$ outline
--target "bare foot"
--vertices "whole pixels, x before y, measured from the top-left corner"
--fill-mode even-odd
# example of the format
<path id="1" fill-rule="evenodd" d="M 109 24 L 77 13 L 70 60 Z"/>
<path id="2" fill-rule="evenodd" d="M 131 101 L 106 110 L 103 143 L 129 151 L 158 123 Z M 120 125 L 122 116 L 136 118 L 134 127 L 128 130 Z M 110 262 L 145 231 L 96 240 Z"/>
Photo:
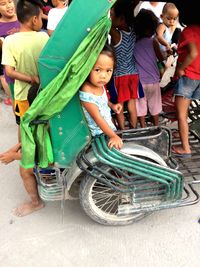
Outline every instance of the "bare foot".
<path id="1" fill-rule="evenodd" d="M 30 214 L 31 213 L 41 209 L 44 207 L 44 204 L 41 200 L 37 205 L 32 203 L 33 202 L 27 202 L 21 205 L 13 210 L 13 214 L 19 217 L 22 217 Z"/>

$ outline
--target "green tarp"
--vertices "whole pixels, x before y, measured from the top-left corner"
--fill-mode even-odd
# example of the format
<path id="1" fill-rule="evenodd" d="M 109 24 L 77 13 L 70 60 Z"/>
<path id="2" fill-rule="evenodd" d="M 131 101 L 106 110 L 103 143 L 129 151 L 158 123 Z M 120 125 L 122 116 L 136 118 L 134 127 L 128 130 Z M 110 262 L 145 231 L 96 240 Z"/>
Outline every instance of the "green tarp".
<path id="1" fill-rule="evenodd" d="M 47 125 L 43 124 L 35 125 L 30 126 L 30 122 L 36 119 L 39 120 L 48 120 L 57 113 L 61 112 L 62 110 L 67 104 L 79 89 L 89 74 L 98 56 L 106 42 L 111 25 L 110 19 L 106 16 L 105 16 L 93 27 L 64 68 L 45 88 L 43 88 L 30 107 L 22 118 L 20 127 L 22 147 L 22 156 L 21 165 L 25 168 L 30 168 L 34 167 L 36 156 L 40 167 L 44 168 L 54 161 L 52 149 Z M 35 154 L 37 149 L 37 155 Z"/>

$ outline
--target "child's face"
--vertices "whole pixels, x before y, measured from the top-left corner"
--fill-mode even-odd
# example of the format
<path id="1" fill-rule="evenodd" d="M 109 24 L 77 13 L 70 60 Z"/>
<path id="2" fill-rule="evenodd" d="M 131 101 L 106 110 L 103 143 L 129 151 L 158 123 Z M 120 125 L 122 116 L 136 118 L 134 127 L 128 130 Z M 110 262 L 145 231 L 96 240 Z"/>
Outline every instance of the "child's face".
<path id="1" fill-rule="evenodd" d="M 15 6 L 13 0 L 0 0 L 0 12 L 2 16 L 2 17 L 11 18 L 15 15 Z"/>
<path id="2" fill-rule="evenodd" d="M 178 16 L 178 10 L 176 9 L 169 9 L 166 13 L 161 15 L 161 17 L 163 21 L 164 24 L 168 27 L 172 27 L 176 24 Z"/>
<path id="3" fill-rule="evenodd" d="M 114 66 L 114 62 L 113 58 L 105 54 L 100 54 L 89 76 L 89 81 L 93 86 L 97 87 L 101 87 L 105 85 L 110 81 L 113 71 Z"/>

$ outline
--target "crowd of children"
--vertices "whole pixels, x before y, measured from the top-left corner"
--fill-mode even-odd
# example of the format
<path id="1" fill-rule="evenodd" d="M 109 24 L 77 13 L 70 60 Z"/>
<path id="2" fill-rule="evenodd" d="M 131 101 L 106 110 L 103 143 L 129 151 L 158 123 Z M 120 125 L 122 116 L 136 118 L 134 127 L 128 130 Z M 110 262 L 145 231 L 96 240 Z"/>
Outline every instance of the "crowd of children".
<path id="1" fill-rule="evenodd" d="M 47 32 L 49 36 L 51 35 L 67 10 L 68 8 L 68 4 L 72 1 L 64 0 L 41 0 L 42 14 L 42 30 Z M 4 0 L 6 1 L 1 0 L 0 3 L 0 48 L 2 54 L 2 45 L 4 40 L 6 36 L 14 34 L 20 30 L 20 23 L 17 18 L 15 7 L 15 3 L 14 0 Z M 6 97 L 3 102 L 7 105 L 13 105 L 12 100 L 14 97 L 13 87 L 14 81 L 11 77 L 6 74 L 3 69 L 3 65 L 1 63 L 0 74 L 0 80 L 2 87 L 6 94 Z"/>
<path id="2" fill-rule="evenodd" d="M 181 147 L 174 146 L 173 151 L 177 156 L 190 157 L 191 153 L 188 138 L 188 129 L 187 118 L 189 105 L 192 99 L 200 99 L 200 21 L 198 15 L 190 13 L 184 5 L 179 5 L 178 9 L 173 3 L 165 3 L 159 19 L 149 8 L 140 10 L 136 17 L 133 16 L 134 2 L 130 0 L 117 0 L 110 12 L 112 27 L 110 32 L 111 40 L 111 45 L 105 45 L 85 82 L 80 89 L 79 94 L 82 106 L 93 137 L 104 132 L 109 138 L 108 147 L 120 149 L 123 145 L 122 139 L 116 133 L 117 129 L 125 130 L 124 108 L 127 107 L 130 128 L 137 128 L 138 118 L 141 127 L 145 127 L 145 117 L 149 111 L 153 119 L 153 124 L 157 126 L 159 122 L 159 114 L 162 110 L 162 99 L 161 101 L 159 62 L 166 64 L 167 58 L 172 54 L 171 41 L 176 27 L 176 23 L 179 15 L 182 23 L 186 26 L 181 34 L 178 46 L 178 60 L 175 74 L 178 79 L 175 88 L 175 101 L 177 109 L 180 139 L 182 143 Z M 40 53 L 62 17 L 68 9 L 68 1 L 61 0 L 43 1 L 48 8 L 45 15 L 41 0 L 18 0 L 17 7 L 17 21 L 14 11 L 10 12 L 6 11 L 14 8 L 13 0 L 0 0 L 0 27 L 3 22 L 11 26 L 2 37 L 9 36 L 2 40 L 3 46 L 2 64 L 8 77 L 15 80 L 14 89 L 14 107 L 17 123 L 20 124 L 20 119 L 29 107 L 29 103 L 27 99 L 28 91 L 33 84 L 39 84 L 37 61 Z M 43 204 L 39 198 L 36 182 L 32 169 L 24 169 L 20 166 L 20 172 L 26 190 L 30 197 L 31 201 L 22 205 L 16 209 L 15 214 L 19 216 L 23 216 L 43 207 Z M 20 134 L 19 143 L 11 149 L 0 155 L 0 161 L 6 164 L 21 157 L 20 150 Z M 44 27 L 42 20 L 47 19 L 47 30 L 48 34 L 40 30 Z M 116 114 L 116 122 L 111 118 L 111 108 Z M 107 88 L 110 92 L 110 102 L 107 96 Z M 20 21 L 20 29 L 17 22 Z"/>

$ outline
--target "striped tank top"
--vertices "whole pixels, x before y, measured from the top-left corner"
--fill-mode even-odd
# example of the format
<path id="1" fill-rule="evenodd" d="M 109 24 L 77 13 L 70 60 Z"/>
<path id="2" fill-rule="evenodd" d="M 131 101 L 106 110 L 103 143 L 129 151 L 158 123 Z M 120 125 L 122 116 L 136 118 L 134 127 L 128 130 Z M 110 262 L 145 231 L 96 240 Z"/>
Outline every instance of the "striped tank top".
<path id="1" fill-rule="evenodd" d="M 136 74 L 138 73 L 134 56 L 134 49 L 136 40 L 136 36 L 133 30 L 129 31 L 131 32 L 121 31 L 119 31 L 121 36 L 120 40 L 118 44 L 114 46 L 115 51 L 116 55 L 117 61 L 116 67 L 114 71 L 114 75 L 115 77 L 127 75 L 132 74 Z"/>

